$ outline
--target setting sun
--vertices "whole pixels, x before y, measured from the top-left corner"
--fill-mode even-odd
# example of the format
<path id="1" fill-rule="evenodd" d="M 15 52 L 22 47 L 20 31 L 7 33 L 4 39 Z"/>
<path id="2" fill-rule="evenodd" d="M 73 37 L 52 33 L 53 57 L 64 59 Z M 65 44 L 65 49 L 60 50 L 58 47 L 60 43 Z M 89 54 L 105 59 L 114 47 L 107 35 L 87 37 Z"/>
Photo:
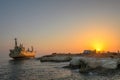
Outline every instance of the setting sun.
<path id="1" fill-rule="evenodd" d="M 101 51 L 101 49 L 100 48 L 96 48 L 96 51 Z"/>
<path id="2" fill-rule="evenodd" d="M 103 44 L 101 43 L 95 43 L 94 45 L 94 49 L 96 49 L 96 51 L 100 51 L 103 50 Z"/>

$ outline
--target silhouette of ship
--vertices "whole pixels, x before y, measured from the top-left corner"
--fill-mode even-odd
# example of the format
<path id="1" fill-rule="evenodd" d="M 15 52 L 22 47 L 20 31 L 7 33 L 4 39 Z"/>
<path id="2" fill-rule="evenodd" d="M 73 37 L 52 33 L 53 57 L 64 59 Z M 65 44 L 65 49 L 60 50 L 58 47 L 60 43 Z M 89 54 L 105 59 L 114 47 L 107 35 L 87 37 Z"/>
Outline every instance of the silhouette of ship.
<path id="1" fill-rule="evenodd" d="M 10 57 L 15 59 L 19 59 L 24 58 L 22 59 L 27 58 L 34 58 L 35 56 L 35 51 L 34 51 L 32 46 L 31 45 L 31 49 L 30 51 L 28 47 L 28 50 L 25 50 L 25 46 L 24 48 L 22 44 L 21 43 L 18 47 L 17 42 L 17 38 L 15 38 L 15 45 L 14 49 L 10 49 L 10 54 L 9 55 Z"/>

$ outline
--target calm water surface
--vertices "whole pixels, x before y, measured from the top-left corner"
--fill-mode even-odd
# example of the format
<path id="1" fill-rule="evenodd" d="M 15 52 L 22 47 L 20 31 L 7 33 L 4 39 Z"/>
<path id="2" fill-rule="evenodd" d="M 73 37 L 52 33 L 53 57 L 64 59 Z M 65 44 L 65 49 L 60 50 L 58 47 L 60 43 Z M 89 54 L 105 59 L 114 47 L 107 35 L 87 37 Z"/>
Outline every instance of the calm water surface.
<path id="1" fill-rule="evenodd" d="M 0 80 L 48 80 L 60 78 L 69 76 L 71 75 L 71 71 L 67 69 L 61 68 L 64 66 L 69 64 L 67 63 L 52 63 L 48 62 L 42 63 L 38 60 L 34 59 L 20 60 L 15 60 L 7 58 L 1 58 L 0 61 Z"/>

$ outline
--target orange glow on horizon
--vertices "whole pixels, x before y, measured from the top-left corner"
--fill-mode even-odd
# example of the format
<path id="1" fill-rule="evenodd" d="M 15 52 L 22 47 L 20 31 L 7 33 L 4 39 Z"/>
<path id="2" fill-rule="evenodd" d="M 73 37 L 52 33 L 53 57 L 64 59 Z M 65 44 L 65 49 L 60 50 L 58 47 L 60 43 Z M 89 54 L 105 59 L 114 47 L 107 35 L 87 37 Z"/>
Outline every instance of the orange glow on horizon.
<path id="1" fill-rule="evenodd" d="M 115 51 L 119 50 L 119 39 L 116 35 L 116 34 L 111 27 L 112 27 L 112 25 L 108 23 L 100 23 L 98 20 L 98 22 L 96 21 L 91 21 L 93 20 L 89 21 L 90 22 L 84 25 L 80 25 L 79 23 L 74 25 L 70 25 L 73 26 L 77 26 L 71 29 L 73 30 L 68 31 L 64 32 L 64 31 L 60 34 L 56 34 L 49 37 L 44 38 L 40 39 L 42 38 L 37 38 L 34 43 L 35 47 L 36 45 L 37 51 L 37 52 L 44 53 L 52 53 L 56 52 L 57 53 L 61 52 L 66 53 L 77 53 L 85 51 L 83 50 L 88 50 L 105 51 Z M 79 26 L 83 26 L 83 29 L 79 28 Z"/>

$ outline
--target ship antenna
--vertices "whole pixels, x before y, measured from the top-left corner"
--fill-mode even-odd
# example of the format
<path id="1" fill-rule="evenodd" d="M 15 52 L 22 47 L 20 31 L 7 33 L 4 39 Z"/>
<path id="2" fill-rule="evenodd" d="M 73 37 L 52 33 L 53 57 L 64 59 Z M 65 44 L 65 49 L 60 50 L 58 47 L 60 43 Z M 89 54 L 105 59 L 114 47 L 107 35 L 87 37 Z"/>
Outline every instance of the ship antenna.
<path id="1" fill-rule="evenodd" d="M 32 45 L 31 47 L 32 51 L 32 53 L 34 49 Z"/>
<path id="2" fill-rule="evenodd" d="M 17 47 L 17 38 L 15 38 L 15 47 Z"/>

